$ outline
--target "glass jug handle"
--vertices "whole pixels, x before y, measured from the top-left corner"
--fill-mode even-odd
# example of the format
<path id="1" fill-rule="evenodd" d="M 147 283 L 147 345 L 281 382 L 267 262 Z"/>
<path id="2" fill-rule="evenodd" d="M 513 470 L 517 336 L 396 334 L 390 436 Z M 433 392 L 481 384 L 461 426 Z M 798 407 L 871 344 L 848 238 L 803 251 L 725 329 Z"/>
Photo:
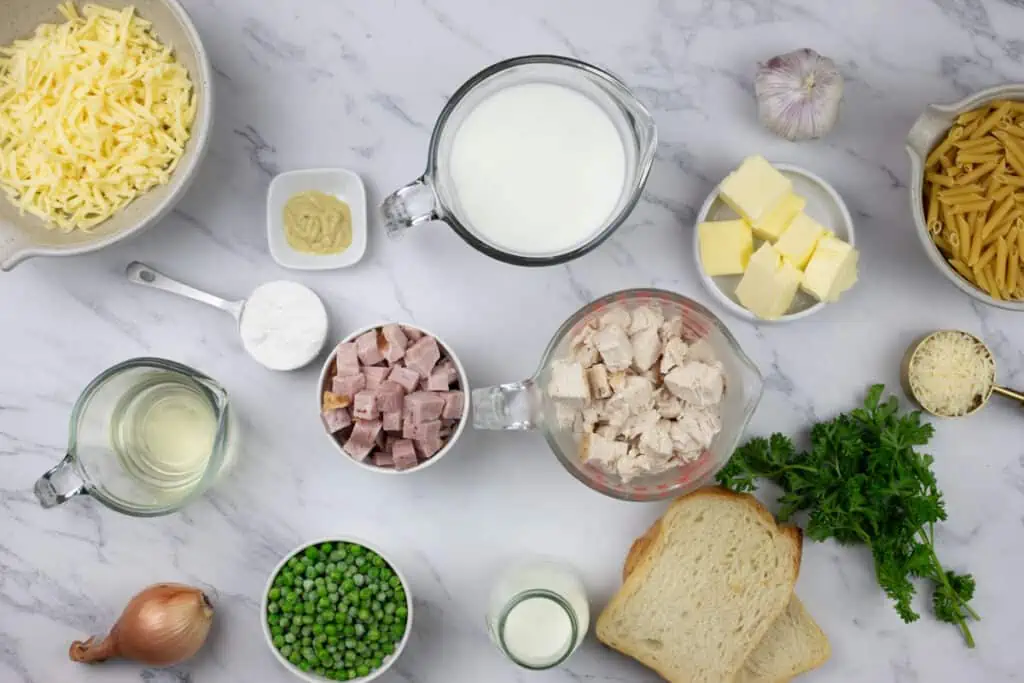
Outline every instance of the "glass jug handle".
<path id="1" fill-rule="evenodd" d="M 39 478 L 35 484 L 34 491 L 37 498 L 43 508 L 50 508 L 64 503 L 73 497 L 85 491 L 84 481 L 74 472 L 72 455 L 69 453 L 56 465 Z"/>
<path id="2" fill-rule="evenodd" d="M 500 386 L 477 389 L 472 392 L 472 407 L 474 428 L 484 430 L 529 430 L 537 428 L 542 413 L 540 396 L 534 380 L 527 381 L 498 385 Z"/>
<path id="3" fill-rule="evenodd" d="M 415 181 L 399 189 L 386 198 L 380 207 L 385 221 L 385 228 L 389 237 L 396 238 L 402 236 L 405 230 L 424 222 L 441 219 L 443 215 L 443 211 L 432 184 L 424 175 Z"/>

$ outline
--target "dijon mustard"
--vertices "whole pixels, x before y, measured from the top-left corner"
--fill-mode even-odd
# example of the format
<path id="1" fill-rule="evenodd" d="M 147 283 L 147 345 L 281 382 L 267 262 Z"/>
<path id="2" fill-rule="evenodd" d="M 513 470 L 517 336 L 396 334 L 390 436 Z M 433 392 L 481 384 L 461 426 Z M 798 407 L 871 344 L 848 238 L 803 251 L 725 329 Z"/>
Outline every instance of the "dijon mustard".
<path id="1" fill-rule="evenodd" d="M 283 219 L 285 235 L 289 245 L 297 251 L 310 254 L 325 255 L 341 253 L 351 246 L 353 237 L 351 211 L 346 203 L 334 196 L 315 190 L 311 190 L 296 194 L 289 198 L 283 209 Z"/>

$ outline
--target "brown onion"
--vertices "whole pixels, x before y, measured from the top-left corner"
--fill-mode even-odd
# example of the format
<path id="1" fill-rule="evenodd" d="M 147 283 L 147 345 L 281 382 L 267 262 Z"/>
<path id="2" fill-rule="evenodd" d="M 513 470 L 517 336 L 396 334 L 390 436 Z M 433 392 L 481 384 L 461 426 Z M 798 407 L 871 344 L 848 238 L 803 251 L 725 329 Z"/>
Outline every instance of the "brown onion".
<path id="1" fill-rule="evenodd" d="M 94 636 L 85 641 L 73 641 L 68 654 L 73 661 L 89 663 L 100 662 L 112 657 L 121 657 L 156 666 L 170 666 L 190 658 L 201 648 L 209 632 L 214 612 L 212 604 L 202 590 L 179 584 L 157 584 L 147 588 L 132 598 L 107 636 L 99 643 Z"/>

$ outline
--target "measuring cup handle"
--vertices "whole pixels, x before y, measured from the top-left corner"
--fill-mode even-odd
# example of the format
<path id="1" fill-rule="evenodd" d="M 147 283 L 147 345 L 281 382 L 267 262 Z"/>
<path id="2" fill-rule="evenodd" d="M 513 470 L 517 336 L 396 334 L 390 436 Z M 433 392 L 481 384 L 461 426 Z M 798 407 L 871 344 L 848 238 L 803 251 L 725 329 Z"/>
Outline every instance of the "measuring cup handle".
<path id="1" fill-rule="evenodd" d="M 35 484 L 34 491 L 37 498 L 43 508 L 51 508 L 64 503 L 73 497 L 85 491 L 85 483 L 74 470 L 72 457 L 69 453 L 56 465 L 39 478 Z"/>
<path id="2" fill-rule="evenodd" d="M 527 380 L 523 382 L 512 383 L 474 390 L 472 394 L 472 401 L 474 428 L 484 430 L 529 430 L 537 428 L 542 412 L 541 398 L 534 380 Z"/>
<path id="3" fill-rule="evenodd" d="M 399 189 L 386 198 L 381 205 L 380 209 L 384 219 L 386 231 L 389 237 L 398 238 L 409 228 L 428 221 L 443 219 L 444 214 L 439 200 L 431 182 L 424 175 L 415 181 Z"/>
<path id="4" fill-rule="evenodd" d="M 237 302 L 231 302 L 185 284 L 166 276 L 145 264 L 136 261 L 129 264 L 126 269 L 126 277 L 133 283 L 157 289 L 191 299 L 225 311 L 237 318 L 241 315 L 241 304 Z"/>
<path id="5" fill-rule="evenodd" d="M 1005 397 L 1013 399 L 1024 405 L 1024 393 L 996 385 L 997 386 L 993 386 L 993 392 L 1001 395 Z"/>

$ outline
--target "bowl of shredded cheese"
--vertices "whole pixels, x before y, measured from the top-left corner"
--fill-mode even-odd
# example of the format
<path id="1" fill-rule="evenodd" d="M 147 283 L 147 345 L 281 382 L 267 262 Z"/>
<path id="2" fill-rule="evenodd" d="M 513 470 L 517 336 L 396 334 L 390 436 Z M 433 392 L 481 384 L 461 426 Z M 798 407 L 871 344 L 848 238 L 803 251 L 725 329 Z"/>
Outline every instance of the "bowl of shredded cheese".
<path id="1" fill-rule="evenodd" d="M 905 354 L 901 369 L 901 381 L 908 396 L 927 412 L 938 417 L 963 417 L 974 413 L 987 403 L 995 384 L 995 361 L 989 348 L 977 336 L 958 330 L 939 330 L 924 337 L 910 346 Z"/>
<path id="2" fill-rule="evenodd" d="M 14 0 L 5 7 L 5 21 L 0 22 L 0 270 L 7 270 L 29 257 L 74 255 L 94 251 L 138 233 L 166 214 L 185 191 L 197 169 L 206 147 L 212 118 L 211 67 L 195 27 L 177 0 L 105 0 L 99 5 L 48 0 Z"/>

